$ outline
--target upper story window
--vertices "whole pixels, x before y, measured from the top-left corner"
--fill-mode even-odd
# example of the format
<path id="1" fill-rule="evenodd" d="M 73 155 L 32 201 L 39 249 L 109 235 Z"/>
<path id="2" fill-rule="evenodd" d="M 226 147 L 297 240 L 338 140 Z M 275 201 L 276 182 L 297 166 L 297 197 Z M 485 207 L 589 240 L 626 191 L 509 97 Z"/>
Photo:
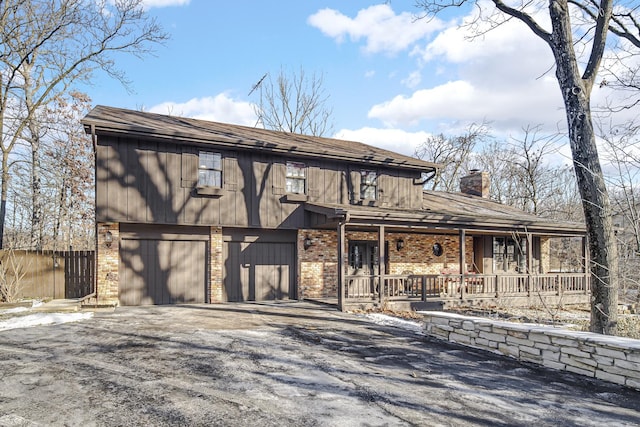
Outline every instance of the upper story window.
<path id="1" fill-rule="evenodd" d="M 377 200 L 377 172 L 369 170 L 360 171 L 361 176 L 360 189 L 360 198 L 366 200 Z"/>
<path id="2" fill-rule="evenodd" d="M 220 153 L 216 153 L 204 151 L 200 151 L 199 154 L 198 187 L 222 187 L 222 161 Z"/>
<path id="3" fill-rule="evenodd" d="M 293 162 L 287 162 L 286 167 L 286 192 L 293 194 L 306 194 L 306 168 L 305 164 L 301 163 Z"/>

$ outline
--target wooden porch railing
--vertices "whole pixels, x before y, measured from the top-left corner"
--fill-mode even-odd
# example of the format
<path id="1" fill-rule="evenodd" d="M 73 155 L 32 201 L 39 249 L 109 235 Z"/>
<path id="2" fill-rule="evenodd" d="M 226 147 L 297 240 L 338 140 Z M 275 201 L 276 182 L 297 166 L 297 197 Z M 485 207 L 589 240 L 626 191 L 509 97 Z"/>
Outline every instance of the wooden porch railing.
<path id="1" fill-rule="evenodd" d="M 442 299 L 454 299 L 495 298 L 517 296 L 554 295 L 590 293 L 590 285 L 587 274 L 582 273 L 559 273 L 555 274 L 527 275 L 521 274 L 499 275 L 459 274 L 433 275 L 385 275 L 380 288 L 381 277 L 377 276 L 346 276 L 345 298 L 349 302 L 358 302 L 384 300 L 418 300 L 422 301 Z"/>

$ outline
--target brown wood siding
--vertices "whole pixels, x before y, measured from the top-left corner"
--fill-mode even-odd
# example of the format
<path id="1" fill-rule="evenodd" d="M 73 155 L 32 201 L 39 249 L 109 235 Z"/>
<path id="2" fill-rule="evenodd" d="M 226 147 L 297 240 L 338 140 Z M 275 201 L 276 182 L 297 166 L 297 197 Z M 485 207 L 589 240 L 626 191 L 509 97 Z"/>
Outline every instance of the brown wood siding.
<path id="1" fill-rule="evenodd" d="M 197 148 L 167 143 L 101 136 L 97 150 L 97 166 L 96 215 L 99 222 L 149 223 L 235 227 L 284 228 L 294 229 L 306 227 L 302 204 L 286 202 L 286 158 L 266 153 L 230 152 L 219 150 L 223 158 L 223 186 L 221 195 L 205 196 L 197 194 L 195 187 L 197 180 Z M 335 161 L 321 159 L 308 163 L 307 188 L 309 201 L 321 203 L 346 203 L 353 194 L 359 200 L 359 166 Z M 377 168 L 380 178 L 379 184 L 386 206 L 420 208 L 421 187 L 412 183 L 416 172 Z"/>
<path id="2" fill-rule="evenodd" d="M 208 236 L 204 234 L 205 230 L 192 230 L 195 234 L 175 234 L 172 229 L 162 230 L 143 226 L 135 227 L 129 226 L 121 233 L 120 250 L 120 287 L 119 291 L 120 303 L 124 305 L 137 305 L 191 303 L 204 303 L 206 299 Z"/>
<path id="3" fill-rule="evenodd" d="M 234 302 L 249 301 L 283 300 L 296 298 L 295 291 L 295 233 L 287 232 L 258 232 L 254 234 L 246 234 L 240 230 L 227 231 L 224 236 L 223 253 L 223 292 L 225 300 Z"/>

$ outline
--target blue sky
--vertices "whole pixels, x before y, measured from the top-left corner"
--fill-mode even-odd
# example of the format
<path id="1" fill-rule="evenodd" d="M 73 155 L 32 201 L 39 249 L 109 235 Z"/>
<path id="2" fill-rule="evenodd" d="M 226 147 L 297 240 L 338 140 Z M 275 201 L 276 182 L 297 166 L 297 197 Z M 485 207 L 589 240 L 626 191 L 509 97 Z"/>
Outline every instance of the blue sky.
<path id="1" fill-rule="evenodd" d="M 414 0 L 380 2 L 360 0 L 341 1 L 321 0 L 283 0 L 279 1 L 145 0 L 149 13 L 155 16 L 171 37 L 165 46 L 158 46 L 154 56 L 141 59 L 124 55 L 117 57 L 118 65 L 128 75 L 133 92 L 129 94 L 118 82 L 98 73 L 93 85 L 82 89 L 98 104 L 249 125 L 256 123 L 251 103 L 258 99 L 248 95 L 253 85 L 266 73 L 276 77 L 282 67 L 291 72 L 322 73 L 333 114 L 333 136 L 365 142 L 411 155 L 417 145 L 429 135 L 436 133 L 455 134 L 475 122 L 490 121 L 495 134 L 506 138 L 519 134 L 526 125 L 541 125 L 549 134 L 564 126 L 562 102 L 553 71 L 553 61 L 548 47 L 521 24 L 513 22 L 472 41 L 458 25 L 475 9 L 458 10 L 453 14 L 429 20 L 415 20 L 416 9 Z M 608 94 L 596 88 L 593 100 L 603 99 Z M 568 157 L 568 146 L 558 155 Z"/>

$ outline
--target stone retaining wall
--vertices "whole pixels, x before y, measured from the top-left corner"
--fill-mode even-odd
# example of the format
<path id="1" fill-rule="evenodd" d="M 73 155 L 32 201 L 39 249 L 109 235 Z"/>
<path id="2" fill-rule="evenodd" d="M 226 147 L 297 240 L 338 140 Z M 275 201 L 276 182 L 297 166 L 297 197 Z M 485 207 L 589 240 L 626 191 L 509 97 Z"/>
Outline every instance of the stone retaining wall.
<path id="1" fill-rule="evenodd" d="M 634 388 L 640 390 L 640 340 L 600 335 L 592 333 L 571 331 L 554 327 L 493 321 L 489 319 L 469 317 L 451 313 L 423 312 L 427 335 L 476 348 L 487 350 L 513 357 L 522 361 L 536 363 L 550 368 L 568 371 Z"/>

